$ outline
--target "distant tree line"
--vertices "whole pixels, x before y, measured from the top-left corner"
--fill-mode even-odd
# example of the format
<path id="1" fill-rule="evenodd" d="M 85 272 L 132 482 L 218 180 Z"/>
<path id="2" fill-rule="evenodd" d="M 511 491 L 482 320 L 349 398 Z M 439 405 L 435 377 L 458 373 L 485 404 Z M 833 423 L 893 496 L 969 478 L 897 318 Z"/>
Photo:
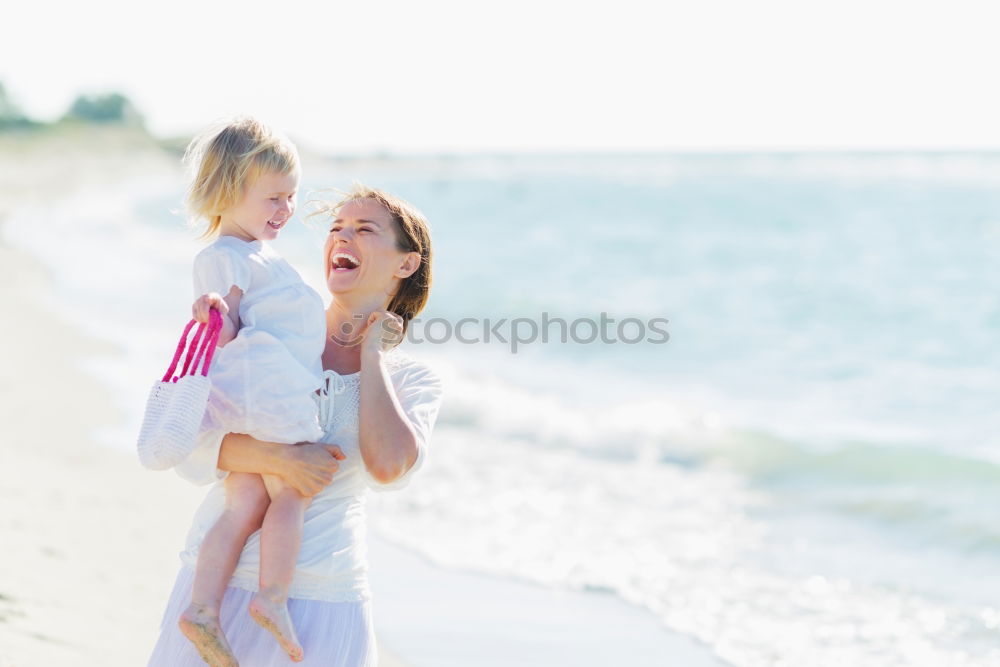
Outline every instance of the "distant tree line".
<path id="1" fill-rule="evenodd" d="M 79 123 L 144 127 L 144 119 L 137 109 L 127 97 L 119 93 L 77 96 L 68 109 L 55 124 L 72 124 Z M 25 130 L 38 129 L 52 125 L 29 118 L 11 98 L 2 82 L 0 82 L 0 131 Z"/>
<path id="2" fill-rule="evenodd" d="M 10 98 L 3 84 L 0 82 L 0 130 L 19 129 L 28 129 L 36 126 L 40 124 L 28 118 Z"/>

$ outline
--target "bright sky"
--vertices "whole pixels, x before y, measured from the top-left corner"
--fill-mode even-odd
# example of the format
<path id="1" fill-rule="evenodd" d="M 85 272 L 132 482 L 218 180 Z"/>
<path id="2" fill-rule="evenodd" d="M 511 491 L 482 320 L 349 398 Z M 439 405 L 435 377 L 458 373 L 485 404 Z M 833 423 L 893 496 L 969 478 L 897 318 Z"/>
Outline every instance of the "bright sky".
<path id="1" fill-rule="evenodd" d="M 36 0 L 6 8 L 0 46 L 0 81 L 29 114 L 56 118 L 77 94 L 118 90 L 132 97 L 157 134 L 191 133 L 221 115 L 253 112 L 303 142 L 325 150 L 449 151 L 871 148 L 1000 148 L 1000 88 L 998 84 L 1000 3 L 966 1 L 826 0 L 722 0 L 569 2 L 543 0 L 465 1 L 239 2 L 227 7 L 211 0 L 52 2 Z"/>

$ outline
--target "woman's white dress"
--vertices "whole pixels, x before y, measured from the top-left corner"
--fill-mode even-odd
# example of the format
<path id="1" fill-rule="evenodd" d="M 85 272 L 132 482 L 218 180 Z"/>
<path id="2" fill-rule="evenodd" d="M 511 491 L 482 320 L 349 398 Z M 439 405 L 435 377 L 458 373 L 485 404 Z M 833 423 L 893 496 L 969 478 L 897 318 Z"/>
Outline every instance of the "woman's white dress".
<path id="1" fill-rule="evenodd" d="M 416 432 L 419 447 L 417 461 L 405 475 L 387 486 L 378 483 L 367 472 L 359 452 L 359 373 L 343 376 L 331 371 L 323 371 L 321 393 L 313 404 L 323 428 L 322 441 L 340 446 L 346 456 L 331 484 L 313 499 L 306 512 L 302 546 L 290 591 L 289 610 L 305 652 L 304 662 L 292 663 L 271 635 L 255 624 L 247 613 L 247 605 L 258 584 L 259 533 L 254 533 L 247 542 L 222 604 L 221 621 L 226 635 L 242 667 L 286 665 L 337 667 L 376 667 L 377 660 L 367 575 L 365 503 L 368 491 L 402 488 L 423 463 L 430 434 L 440 406 L 441 380 L 427 367 L 396 350 L 385 358 L 398 401 Z M 196 449 L 177 469 L 179 474 L 196 483 L 216 482 L 196 513 L 181 558 L 183 563 L 165 612 L 160 635 L 148 665 L 155 667 L 196 667 L 204 664 L 193 647 L 176 628 L 179 615 L 188 605 L 199 544 L 223 509 L 224 493 L 221 481 L 225 474 L 215 468 L 223 431 L 203 431 Z"/>

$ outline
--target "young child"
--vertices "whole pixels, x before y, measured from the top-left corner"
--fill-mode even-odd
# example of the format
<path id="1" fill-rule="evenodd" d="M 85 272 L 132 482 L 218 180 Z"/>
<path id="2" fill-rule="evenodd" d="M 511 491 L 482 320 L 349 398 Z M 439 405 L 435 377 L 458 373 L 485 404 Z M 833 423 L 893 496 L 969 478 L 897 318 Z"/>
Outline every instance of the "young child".
<path id="1" fill-rule="evenodd" d="M 193 140 L 185 157 L 193 173 L 187 202 L 191 213 L 209 222 L 205 237 L 218 237 L 198 254 L 194 263 L 195 319 L 207 323 L 210 307 L 222 313 L 223 328 L 211 371 L 212 388 L 203 428 L 249 434 L 260 440 L 285 443 L 316 442 L 322 437 L 312 396 L 320 383 L 326 327 L 322 300 L 269 245 L 294 213 L 300 167 L 295 147 L 254 118 L 238 118 Z M 259 589 L 250 603 L 249 614 L 275 637 L 293 661 L 302 661 L 303 653 L 285 605 L 301 542 L 304 513 L 309 500 L 274 476 L 232 472 L 225 478 L 225 508 L 200 547 L 190 605 L 179 619 L 180 628 L 210 666 L 237 666 L 219 622 L 220 603 L 247 539 L 256 529 L 261 529 Z"/>

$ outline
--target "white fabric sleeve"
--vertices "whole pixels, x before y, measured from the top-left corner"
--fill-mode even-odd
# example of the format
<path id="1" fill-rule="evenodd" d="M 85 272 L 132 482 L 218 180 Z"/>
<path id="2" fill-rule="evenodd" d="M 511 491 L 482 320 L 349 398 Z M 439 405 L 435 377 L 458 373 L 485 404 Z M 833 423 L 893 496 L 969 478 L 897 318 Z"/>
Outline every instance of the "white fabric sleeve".
<path id="1" fill-rule="evenodd" d="M 183 460 L 174 467 L 175 472 L 184 479 L 194 484 L 201 485 L 211 484 L 227 476 L 229 472 L 218 469 L 217 464 L 223 438 L 227 434 L 226 430 L 215 427 L 210 423 L 210 419 L 207 415 L 199 432 L 192 452 Z"/>
<path id="2" fill-rule="evenodd" d="M 397 398 L 416 436 L 417 446 L 417 457 L 413 464 L 403 475 L 389 483 L 383 484 L 374 479 L 365 468 L 365 475 L 370 487 L 378 491 L 396 490 L 407 486 L 412 476 L 422 467 L 427 455 L 427 448 L 440 408 L 443 392 L 441 380 L 430 368 L 422 364 L 413 364 L 400 371 L 398 380 L 393 377 L 393 383 L 396 390 Z"/>
<path id="3" fill-rule="evenodd" d="M 193 277 L 194 295 L 196 299 L 206 293 L 215 292 L 225 297 L 234 285 L 245 293 L 249 289 L 251 278 L 251 268 L 247 259 L 236 252 L 224 246 L 210 245 L 196 255 L 193 267 Z"/>

